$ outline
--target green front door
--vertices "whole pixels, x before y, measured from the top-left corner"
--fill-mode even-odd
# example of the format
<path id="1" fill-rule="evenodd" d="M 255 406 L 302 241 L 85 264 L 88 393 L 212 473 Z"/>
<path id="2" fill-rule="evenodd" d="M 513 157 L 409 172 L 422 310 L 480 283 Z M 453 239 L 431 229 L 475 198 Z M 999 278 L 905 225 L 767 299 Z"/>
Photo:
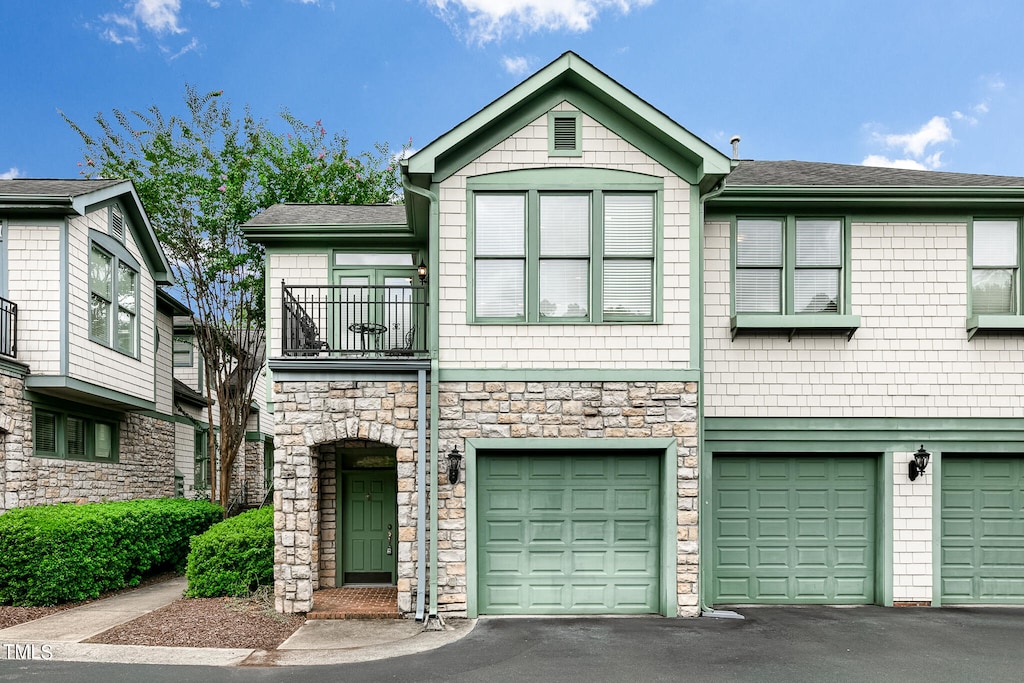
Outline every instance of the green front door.
<path id="1" fill-rule="evenodd" d="M 477 457 L 478 582 L 478 601 L 480 614 L 524 614 L 651 613 L 659 611 L 659 460 L 656 456 L 623 454 L 616 456 L 573 455 L 556 452 L 530 454 L 492 452 Z"/>
<path id="2" fill-rule="evenodd" d="M 1020 456 L 944 456 L 941 465 L 941 591 L 943 603 L 1024 603 L 1024 459 Z"/>
<path id="3" fill-rule="evenodd" d="M 712 603 L 770 603 L 859 604 L 875 602 L 875 520 L 876 460 L 870 457 L 801 455 L 797 456 L 716 456 L 713 465 L 713 514 Z"/>
<path id="4" fill-rule="evenodd" d="M 395 470 L 363 470 L 342 472 L 341 529 L 341 584 L 370 583 L 395 584 L 395 579 L 398 534 L 397 529 L 397 480 Z"/>

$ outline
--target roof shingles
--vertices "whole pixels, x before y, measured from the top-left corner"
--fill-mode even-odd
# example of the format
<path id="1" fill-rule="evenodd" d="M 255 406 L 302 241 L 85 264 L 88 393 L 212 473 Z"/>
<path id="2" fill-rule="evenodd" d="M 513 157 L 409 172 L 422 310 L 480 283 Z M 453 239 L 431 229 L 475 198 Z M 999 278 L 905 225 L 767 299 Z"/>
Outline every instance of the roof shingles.
<path id="1" fill-rule="evenodd" d="M 758 161 L 744 160 L 739 163 L 726 180 L 726 188 L 753 187 L 809 187 L 813 186 L 878 188 L 913 187 L 975 187 L 1024 188 L 1024 177 L 1000 176 L 900 169 L 815 162 L 789 161 Z"/>

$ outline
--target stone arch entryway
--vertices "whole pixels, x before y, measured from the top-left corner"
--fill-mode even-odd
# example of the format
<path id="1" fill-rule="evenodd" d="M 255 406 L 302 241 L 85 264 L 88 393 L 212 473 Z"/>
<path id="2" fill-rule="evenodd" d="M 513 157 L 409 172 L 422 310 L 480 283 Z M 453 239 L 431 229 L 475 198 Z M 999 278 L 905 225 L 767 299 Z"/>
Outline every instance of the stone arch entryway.
<path id="1" fill-rule="evenodd" d="M 313 606 L 313 592 L 345 583 L 343 522 L 339 526 L 339 500 L 344 501 L 345 470 L 376 472 L 381 483 L 387 480 L 392 501 L 380 507 L 392 510 L 394 517 L 391 544 L 394 566 L 392 572 L 399 612 L 411 611 L 415 591 L 416 487 L 417 408 L 415 384 L 384 382 L 284 382 L 276 385 L 275 512 L 275 594 L 279 612 L 310 612 Z M 387 544 L 386 527 L 381 548 L 386 552 Z M 374 419 L 355 417 L 354 412 Z"/>

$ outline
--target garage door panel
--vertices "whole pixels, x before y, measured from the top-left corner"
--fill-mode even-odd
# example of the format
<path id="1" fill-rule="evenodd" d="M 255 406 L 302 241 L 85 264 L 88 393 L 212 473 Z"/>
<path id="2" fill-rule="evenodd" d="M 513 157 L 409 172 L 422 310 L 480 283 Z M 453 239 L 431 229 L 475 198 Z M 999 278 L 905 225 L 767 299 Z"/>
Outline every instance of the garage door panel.
<path id="1" fill-rule="evenodd" d="M 728 568 L 749 568 L 751 565 L 751 554 L 752 550 L 749 546 L 737 547 L 720 547 L 715 550 L 716 566 Z"/>
<path id="2" fill-rule="evenodd" d="M 798 509 L 823 511 L 829 509 L 829 491 L 821 489 L 796 489 L 795 503 Z"/>
<path id="3" fill-rule="evenodd" d="M 941 473 L 942 501 L 941 544 L 941 589 L 944 603 L 1024 603 L 1024 496 L 1022 492 L 1024 473 L 1024 458 L 1020 455 L 948 455 L 943 458 Z"/>
<path id="4" fill-rule="evenodd" d="M 571 492 L 572 509 L 578 512 L 587 511 L 598 512 L 602 512 L 607 509 L 609 496 L 610 492 L 606 489 L 576 489 Z"/>
<path id="5" fill-rule="evenodd" d="M 718 493 L 718 503 L 719 509 L 728 510 L 748 511 L 752 508 L 751 491 L 745 489 L 741 490 L 737 489 L 729 489 L 723 488 Z"/>
<path id="6" fill-rule="evenodd" d="M 528 462 L 528 470 L 530 479 L 537 480 L 553 480 L 557 482 L 563 481 L 566 477 L 566 462 L 560 458 L 531 458 Z"/>
<path id="7" fill-rule="evenodd" d="M 797 546 L 795 550 L 795 566 L 801 569 L 812 567 L 827 568 L 828 562 L 828 549 L 824 547 L 803 547 Z M 786 567 L 790 564 L 789 560 L 791 555 L 788 548 L 779 548 L 779 566 Z"/>
<path id="8" fill-rule="evenodd" d="M 796 538 L 801 540 L 818 539 L 825 540 L 828 536 L 828 520 L 821 518 L 805 518 L 794 520 L 795 534 Z"/>
<path id="9" fill-rule="evenodd" d="M 542 454 L 480 454 L 478 461 L 478 608 L 481 614 L 646 613 L 659 611 L 659 458 L 652 455 L 623 455 L 595 456 L 551 452 Z M 490 500 L 495 493 L 502 493 L 504 505 L 496 506 Z M 514 506 L 505 500 L 512 491 L 521 504 Z"/>
<path id="10" fill-rule="evenodd" d="M 718 550 L 713 556 L 713 603 L 871 603 L 875 597 L 876 458 L 860 456 L 784 455 L 776 456 L 718 456 L 713 463 L 712 498 L 715 504 L 714 545 Z M 753 503 L 745 509 L 734 502 L 745 497 Z M 723 472 L 731 474 L 727 480 L 718 476 Z M 749 473 L 745 481 L 740 473 Z"/>

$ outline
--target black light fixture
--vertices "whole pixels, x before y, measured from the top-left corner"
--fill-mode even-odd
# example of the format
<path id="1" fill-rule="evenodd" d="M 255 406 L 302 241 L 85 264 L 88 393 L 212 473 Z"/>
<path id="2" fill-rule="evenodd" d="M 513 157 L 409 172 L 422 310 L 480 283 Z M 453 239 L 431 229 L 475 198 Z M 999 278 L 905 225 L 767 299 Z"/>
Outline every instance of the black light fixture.
<path id="1" fill-rule="evenodd" d="M 448 458 L 448 482 L 453 485 L 458 484 L 460 471 L 460 463 L 463 456 L 458 452 L 457 445 L 455 445 L 447 456 Z"/>
<path id="2" fill-rule="evenodd" d="M 428 277 L 428 272 L 427 267 L 425 263 L 422 258 L 417 268 L 417 274 L 422 286 L 427 283 Z"/>
<path id="3" fill-rule="evenodd" d="M 909 470 L 908 475 L 910 480 L 913 481 L 920 475 L 924 474 L 930 458 L 930 453 L 924 450 L 923 443 L 909 462 Z"/>

